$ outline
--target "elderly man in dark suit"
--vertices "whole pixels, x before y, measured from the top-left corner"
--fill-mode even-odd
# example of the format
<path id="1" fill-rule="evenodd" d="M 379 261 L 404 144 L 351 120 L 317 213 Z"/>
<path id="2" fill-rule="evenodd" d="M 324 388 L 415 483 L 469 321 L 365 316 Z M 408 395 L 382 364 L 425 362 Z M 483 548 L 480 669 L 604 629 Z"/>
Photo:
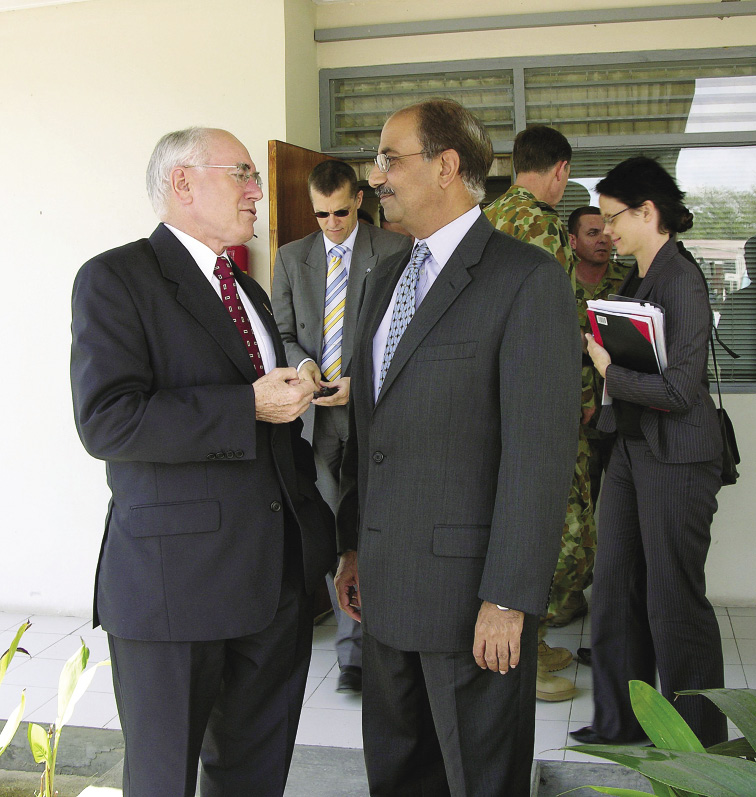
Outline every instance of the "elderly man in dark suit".
<path id="1" fill-rule="evenodd" d="M 199 752 L 202 756 L 202 796 L 283 794 L 301 708 L 311 648 L 311 592 L 334 558 L 332 515 L 314 487 L 315 469 L 310 446 L 300 438 L 301 416 L 311 401 L 315 385 L 286 366 L 284 350 L 264 291 L 229 260 L 225 250 L 252 237 L 261 192 L 259 175 L 245 146 L 223 130 L 194 128 L 165 135 L 157 144 L 148 167 L 148 193 L 162 222 L 151 236 L 97 256 L 82 267 L 74 283 L 71 374 L 77 430 L 89 454 L 105 461 L 112 494 L 96 579 L 95 620 L 108 632 L 117 705 L 125 740 L 124 794 L 131 797 L 194 797 Z"/>
<path id="2" fill-rule="evenodd" d="M 412 258 L 396 257 L 369 275 L 353 355 L 349 434 L 342 475 L 342 493 L 337 522 L 341 558 L 336 584 L 342 608 L 363 621 L 363 717 L 364 747 L 371 794 L 404 797 L 425 794 L 472 797 L 527 796 L 533 755 L 538 616 L 543 612 L 559 550 L 564 510 L 576 454 L 580 396 L 580 344 L 571 285 L 562 267 L 548 253 L 494 230 L 479 208 L 492 158 L 492 144 L 481 122 L 455 102 L 434 99 L 396 112 L 385 124 L 371 180 L 388 220 L 401 224 L 416 237 Z"/>
<path id="3" fill-rule="evenodd" d="M 409 238 L 357 221 L 363 194 L 358 188 L 354 169 L 343 161 L 329 160 L 317 165 L 308 178 L 309 196 L 321 231 L 282 246 L 277 252 L 274 270 L 272 296 L 274 315 L 286 349 L 288 363 L 318 385 L 335 390 L 335 394 L 315 399 L 312 440 L 318 476 L 317 486 L 334 512 L 338 499 L 339 477 L 348 428 L 349 372 L 356 323 L 366 275 L 391 254 L 410 251 Z M 359 693 L 362 685 L 361 625 L 339 609 L 330 573 L 327 582 L 338 624 L 335 644 L 340 672 L 336 690 L 343 693 Z"/>

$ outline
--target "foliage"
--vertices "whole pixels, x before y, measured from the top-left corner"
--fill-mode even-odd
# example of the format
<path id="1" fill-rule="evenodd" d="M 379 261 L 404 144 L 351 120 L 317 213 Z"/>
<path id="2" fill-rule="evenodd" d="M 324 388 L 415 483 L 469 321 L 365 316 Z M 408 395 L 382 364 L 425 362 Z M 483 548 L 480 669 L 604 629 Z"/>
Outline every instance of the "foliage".
<path id="1" fill-rule="evenodd" d="M 755 797 L 756 787 L 756 690 L 732 689 L 689 690 L 678 694 L 701 694 L 714 702 L 745 735 L 741 738 L 705 749 L 685 721 L 667 700 L 649 685 L 640 681 L 630 681 L 630 693 L 633 709 L 640 724 L 654 746 L 648 747 L 606 745 L 579 745 L 568 749 L 608 759 L 639 772 L 649 780 L 657 797 Z M 592 790 L 621 797 L 642 797 L 642 793 L 634 790 L 589 786 Z"/>
<path id="2" fill-rule="evenodd" d="M 39 725 L 32 723 L 28 724 L 28 739 L 35 762 L 46 764 L 42 774 L 39 797 L 53 797 L 55 765 L 62 729 L 70 719 L 75 705 L 91 683 L 98 667 L 110 664 L 109 660 L 101 662 L 87 670 L 86 668 L 89 657 L 89 650 L 82 639 L 80 648 L 65 664 L 59 680 L 57 717 L 54 724 L 46 730 Z"/>
<path id="3" fill-rule="evenodd" d="M 25 707 L 25 690 L 22 693 L 19 705 L 11 713 L 0 733 L 0 756 L 6 750 L 17 730 L 21 721 Z M 19 628 L 12 642 L 10 647 L 0 658 L 0 685 L 4 679 L 9 664 L 17 650 L 29 654 L 26 650 L 18 647 L 21 637 L 30 626 L 30 622 L 26 621 Z"/>
<path id="4" fill-rule="evenodd" d="M 715 239 L 742 240 L 750 238 L 756 231 L 756 186 L 749 191 L 740 191 L 718 187 L 709 187 L 687 193 L 684 202 L 694 215 L 694 224 L 691 230 L 684 234 L 684 239 Z"/>

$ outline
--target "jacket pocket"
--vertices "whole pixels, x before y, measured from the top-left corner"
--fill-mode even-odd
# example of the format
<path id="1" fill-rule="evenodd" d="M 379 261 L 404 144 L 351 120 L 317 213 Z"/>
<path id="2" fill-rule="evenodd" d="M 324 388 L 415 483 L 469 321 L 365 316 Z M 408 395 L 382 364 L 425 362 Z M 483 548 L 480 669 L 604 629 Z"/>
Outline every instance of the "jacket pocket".
<path id="1" fill-rule="evenodd" d="M 421 361 L 448 360 L 469 358 L 475 356 L 477 345 L 477 341 L 471 341 L 467 342 L 442 345 L 422 346 L 418 348 L 415 356 L 416 360 Z"/>
<path id="2" fill-rule="evenodd" d="M 448 526 L 440 525 L 434 527 L 433 538 L 433 554 L 437 556 L 448 557 L 482 558 L 486 556 L 489 542 L 490 526 Z"/>
<path id="3" fill-rule="evenodd" d="M 219 531 L 220 526 L 220 503 L 216 500 L 202 500 L 141 505 L 131 506 L 129 516 L 129 525 L 132 536 L 143 537 L 211 532 Z"/>

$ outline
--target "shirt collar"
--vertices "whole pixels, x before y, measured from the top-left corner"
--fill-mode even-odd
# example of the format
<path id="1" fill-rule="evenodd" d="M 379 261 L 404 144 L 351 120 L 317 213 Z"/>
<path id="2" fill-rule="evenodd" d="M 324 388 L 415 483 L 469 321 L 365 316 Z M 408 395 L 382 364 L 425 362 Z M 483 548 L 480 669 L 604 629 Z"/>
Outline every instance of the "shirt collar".
<path id="1" fill-rule="evenodd" d="M 444 267 L 457 247 L 481 214 L 480 206 L 475 206 L 425 239 L 433 258 L 440 268 Z M 418 243 L 417 238 L 414 245 Z"/>
<path id="2" fill-rule="evenodd" d="M 358 221 L 354 229 L 344 242 L 340 245 L 348 251 L 353 251 L 358 230 L 361 222 Z M 337 245 L 325 236 L 325 232 L 322 235 L 325 246 L 326 257 L 329 257 L 332 248 Z"/>
<path id="3" fill-rule="evenodd" d="M 218 255 L 205 244 L 186 233 L 168 224 L 164 223 L 167 228 L 172 232 L 185 247 L 205 276 L 211 278 L 213 274 Z M 227 254 L 224 250 L 223 256 L 227 258 Z"/>

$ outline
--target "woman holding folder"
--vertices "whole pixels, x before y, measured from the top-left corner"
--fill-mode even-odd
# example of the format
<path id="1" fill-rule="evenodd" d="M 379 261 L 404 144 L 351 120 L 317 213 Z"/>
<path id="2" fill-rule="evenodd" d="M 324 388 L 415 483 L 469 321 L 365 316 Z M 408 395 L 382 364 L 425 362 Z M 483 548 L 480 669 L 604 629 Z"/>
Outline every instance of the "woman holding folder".
<path id="1" fill-rule="evenodd" d="M 612 363 L 610 354 L 588 334 L 586 348 L 603 378 L 612 403 L 602 409 L 599 429 L 619 433 L 604 482 L 601 502 L 600 531 L 592 597 L 592 663 L 594 687 L 594 717 L 592 725 L 570 734 L 582 742 L 632 743 L 645 737 L 629 703 L 628 681 L 635 678 L 654 685 L 657 667 L 663 695 L 673 701 L 678 690 L 721 687 L 725 684 L 719 626 L 706 594 L 704 571 L 720 479 L 722 445 L 714 404 L 708 392 L 707 355 L 712 322 L 707 287 L 699 269 L 679 252 L 674 236 L 692 227 L 692 215 L 681 202 L 683 195 L 673 179 L 655 160 L 637 156 L 621 163 L 596 185 L 606 233 L 610 235 L 619 255 L 634 255 L 637 261 L 618 293 L 657 304 L 664 309 L 667 365 L 661 374 L 640 373 Z M 674 704 L 705 746 L 727 740 L 726 717 L 704 696 L 681 696 Z"/>

